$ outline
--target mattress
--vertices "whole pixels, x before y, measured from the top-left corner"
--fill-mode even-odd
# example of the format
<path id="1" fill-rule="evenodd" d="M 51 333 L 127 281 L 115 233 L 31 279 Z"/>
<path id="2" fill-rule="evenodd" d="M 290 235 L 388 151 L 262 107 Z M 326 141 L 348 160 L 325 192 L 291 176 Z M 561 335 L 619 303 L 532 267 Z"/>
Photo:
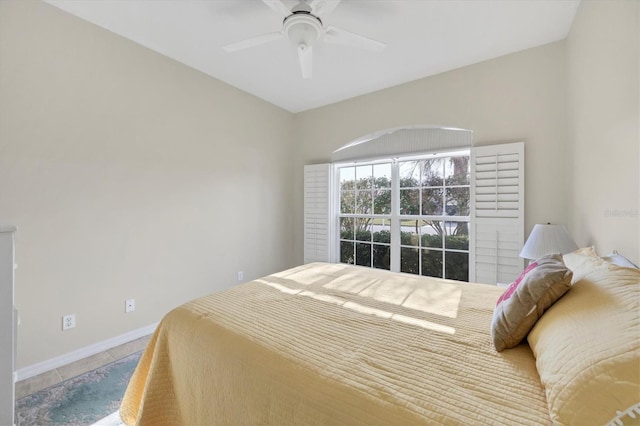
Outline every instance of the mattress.
<path id="1" fill-rule="evenodd" d="M 126 425 L 301 424 L 528 424 L 550 424 L 545 396 L 530 348 L 526 343 L 508 351 L 497 354 L 490 340 L 490 326 L 494 305 L 501 292 L 500 288 L 344 265 L 315 263 L 300 266 L 191 301 L 169 312 L 158 326 L 130 382 L 119 412 Z"/>

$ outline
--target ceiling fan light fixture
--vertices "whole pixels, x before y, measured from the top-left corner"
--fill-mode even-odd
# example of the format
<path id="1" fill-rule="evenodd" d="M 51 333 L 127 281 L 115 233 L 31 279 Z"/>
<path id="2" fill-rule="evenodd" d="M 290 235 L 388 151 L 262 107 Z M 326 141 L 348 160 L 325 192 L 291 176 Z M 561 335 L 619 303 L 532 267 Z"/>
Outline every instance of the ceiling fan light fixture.
<path id="1" fill-rule="evenodd" d="M 283 17 L 283 26 L 280 31 L 261 35 L 223 46 L 226 51 L 233 52 L 287 37 L 295 47 L 303 78 L 307 79 L 312 78 L 314 46 L 318 40 L 376 51 L 382 50 L 387 44 L 332 26 L 323 26 L 323 20 L 340 4 L 341 0 L 300 0 L 291 10 L 280 0 L 261 0 L 270 8 Z"/>
<path id="2" fill-rule="evenodd" d="M 284 20 L 284 32 L 292 43 L 299 48 L 304 48 L 313 46 L 313 45 L 320 35 L 322 30 L 322 24 L 319 18 L 307 13 L 300 13 L 291 15 Z"/>

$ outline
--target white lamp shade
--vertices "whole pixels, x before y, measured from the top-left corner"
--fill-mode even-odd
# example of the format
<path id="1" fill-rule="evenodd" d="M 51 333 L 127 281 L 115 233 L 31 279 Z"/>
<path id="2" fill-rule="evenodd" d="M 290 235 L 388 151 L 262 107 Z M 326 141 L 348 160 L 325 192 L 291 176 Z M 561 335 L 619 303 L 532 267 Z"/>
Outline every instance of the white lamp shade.
<path id="1" fill-rule="evenodd" d="M 578 246 L 571 237 L 565 227 L 560 225 L 545 224 L 547 225 L 536 224 L 533 229 L 520 253 L 520 257 L 527 259 L 537 259 L 545 255 L 556 253 L 565 254 L 577 250 Z"/>

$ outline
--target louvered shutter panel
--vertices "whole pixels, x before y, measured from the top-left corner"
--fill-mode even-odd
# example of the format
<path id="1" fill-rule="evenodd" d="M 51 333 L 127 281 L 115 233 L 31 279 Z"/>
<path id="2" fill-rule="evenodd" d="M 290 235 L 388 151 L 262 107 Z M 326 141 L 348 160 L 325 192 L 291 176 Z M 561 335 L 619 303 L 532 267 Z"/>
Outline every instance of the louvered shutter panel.
<path id="1" fill-rule="evenodd" d="M 304 166 L 304 263 L 315 262 L 331 262 L 331 256 L 331 199 L 332 168 L 331 164 L 319 164 Z"/>
<path id="2" fill-rule="evenodd" d="M 516 279 L 524 267 L 524 260 L 518 256 L 524 242 L 524 142 L 515 143 L 476 147 L 471 150 L 471 222 L 470 251 L 470 281 L 489 284 L 508 283 Z"/>

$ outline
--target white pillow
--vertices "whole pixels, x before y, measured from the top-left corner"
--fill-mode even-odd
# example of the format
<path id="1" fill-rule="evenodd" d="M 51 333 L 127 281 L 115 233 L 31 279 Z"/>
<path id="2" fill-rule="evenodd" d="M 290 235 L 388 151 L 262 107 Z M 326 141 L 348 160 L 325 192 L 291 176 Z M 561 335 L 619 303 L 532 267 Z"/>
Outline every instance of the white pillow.
<path id="1" fill-rule="evenodd" d="M 614 251 L 614 252 L 608 255 L 603 257 L 603 259 L 609 262 L 619 266 L 634 268 L 638 269 L 638 266 L 625 257 Z"/>
<path id="2" fill-rule="evenodd" d="M 563 260 L 568 269 L 572 271 L 573 275 L 572 283 L 579 281 L 583 276 L 591 271 L 595 267 L 606 263 L 603 259 L 598 256 L 594 247 L 584 247 L 570 253 L 563 255 Z"/>

